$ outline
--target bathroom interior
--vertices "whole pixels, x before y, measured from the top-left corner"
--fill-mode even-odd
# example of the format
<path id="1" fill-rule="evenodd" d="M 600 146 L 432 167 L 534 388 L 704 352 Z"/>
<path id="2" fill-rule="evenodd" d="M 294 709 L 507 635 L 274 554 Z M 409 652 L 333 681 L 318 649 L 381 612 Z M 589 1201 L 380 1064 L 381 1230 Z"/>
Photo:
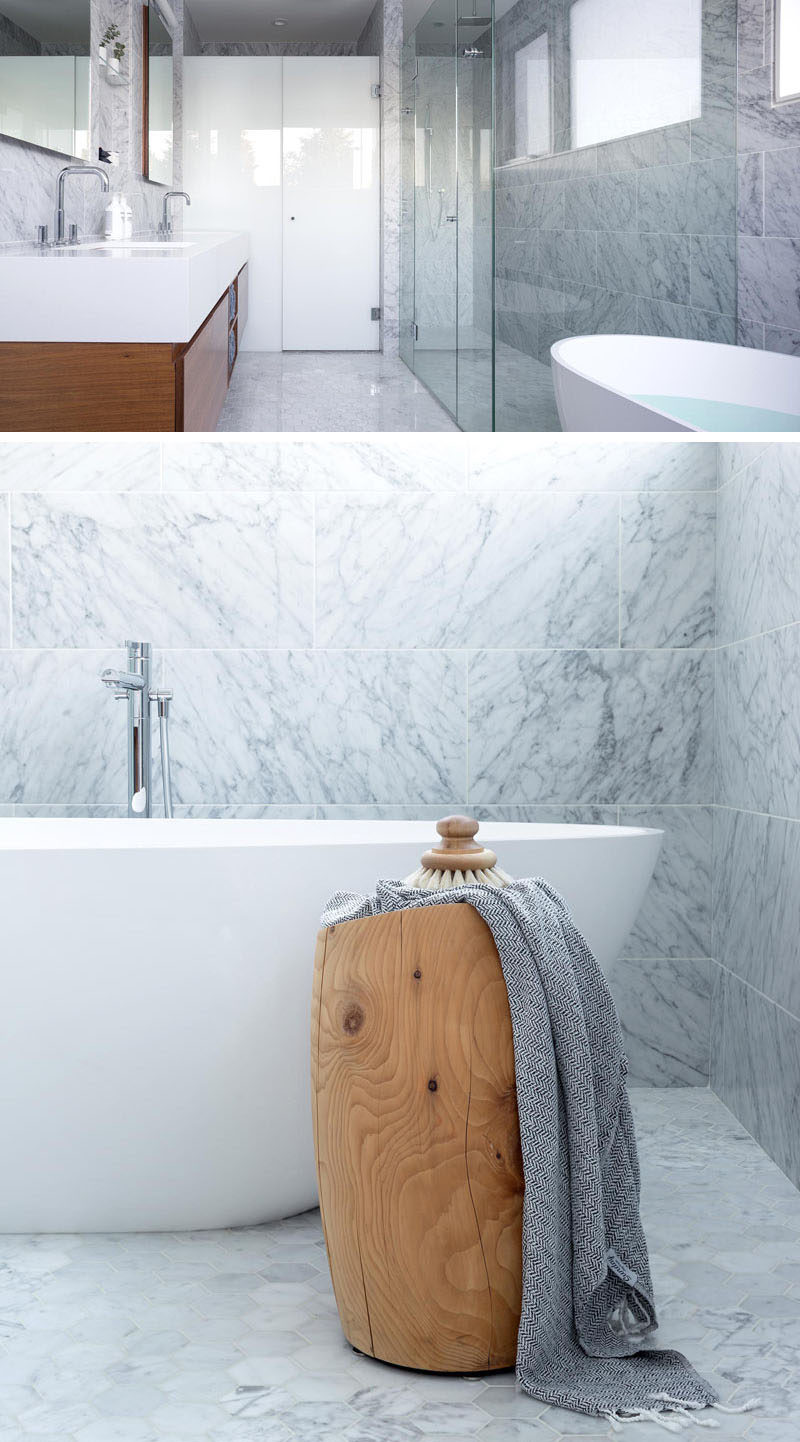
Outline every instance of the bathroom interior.
<path id="1" fill-rule="evenodd" d="M 378 432 L 686 431 L 786 433 L 800 427 L 800 3 L 788 0 L 432 0 L 167 0 L 3 0 L 0 11 L 0 427 L 7 431 Z"/>
<path id="2" fill-rule="evenodd" d="M 800 1424 L 800 1144 L 799 841 L 800 445 L 789 440 L 401 435 L 389 437 L 17 438 L 0 441 L 0 911 L 3 921 L 3 1005 L 0 1016 L 0 1438 L 72 1442 L 396 1442 L 617 1437 L 625 1417 L 557 1403 L 517 1386 L 509 1364 L 436 1365 L 442 1329 L 421 1329 L 426 1357 L 409 1365 L 375 1329 L 359 1339 L 344 1307 L 333 1180 L 354 1140 L 328 1132 L 334 1155 L 315 1170 L 340 1072 L 321 1073 L 309 1035 L 315 943 L 328 899 L 412 876 L 446 815 L 474 817 L 480 843 L 510 877 L 541 877 L 562 896 L 600 968 L 620 1020 L 641 1165 L 641 1204 L 659 1316 L 654 1346 L 682 1352 L 730 1412 L 646 1411 L 629 1430 L 644 1440 L 712 1421 L 722 1442 L 795 1442 Z M 420 1237 L 426 1288 L 457 1287 L 466 1263 L 435 1228 Z M 398 1229 L 383 1217 L 379 1257 L 396 1257 L 397 1233 L 429 1196 L 410 1173 Z M 447 1107 L 456 1085 L 455 1052 L 422 1085 L 425 1107 Z M 349 1006 L 343 1024 L 363 1090 L 370 1056 L 360 1050 L 361 1008 Z M 465 1145 L 438 1111 L 430 1146 Z M 353 928 L 394 922 L 376 917 L 322 930 L 324 949 Z M 385 1089 L 375 1102 L 385 1146 L 394 1116 Z M 395 1275 L 391 1309 L 404 1312 L 404 1274 Z M 455 1331 L 468 1331 L 478 1304 L 473 1297 Z M 406 1015 L 393 992 L 390 1034 Z M 432 954 L 407 984 L 424 984 Z"/>

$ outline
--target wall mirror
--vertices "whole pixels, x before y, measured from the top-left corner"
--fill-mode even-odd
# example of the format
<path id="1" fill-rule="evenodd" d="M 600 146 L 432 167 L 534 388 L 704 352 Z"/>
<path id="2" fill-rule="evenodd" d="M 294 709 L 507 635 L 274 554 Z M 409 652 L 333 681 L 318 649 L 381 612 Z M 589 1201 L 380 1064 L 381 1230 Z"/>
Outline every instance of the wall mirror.
<path id="1" fill-rule="evenodd" d="M 74 158 L 89 159 L 90 49 L 90 0 L 9 0 L 0 0 L 0 133 Z"/>
<path id="2" fill-rule="evenodd" d="M 146 58 L 143 67 L 143 175 L 152 181 L 169 186 L 173 181 L 173 44 L 172 39 L 174 19 L 165 0 L 150 0 L 143 10 L 144 43 L 142 52 Z"/>

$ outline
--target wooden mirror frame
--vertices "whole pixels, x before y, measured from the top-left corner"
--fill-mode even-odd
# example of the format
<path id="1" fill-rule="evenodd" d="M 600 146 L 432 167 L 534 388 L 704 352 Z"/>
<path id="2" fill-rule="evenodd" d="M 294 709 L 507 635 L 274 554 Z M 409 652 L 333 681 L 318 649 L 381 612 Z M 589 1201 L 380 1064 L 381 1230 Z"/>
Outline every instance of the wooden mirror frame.
<path id="1" fill-rule="evenodd" d="M 149 41 L 150 36 L 149 5 L 146 0 L 142 7 L 142 94 L 141 98 L 142 132 L 142 176 L 145 180 L 150 178 L 149 151 Z"/>

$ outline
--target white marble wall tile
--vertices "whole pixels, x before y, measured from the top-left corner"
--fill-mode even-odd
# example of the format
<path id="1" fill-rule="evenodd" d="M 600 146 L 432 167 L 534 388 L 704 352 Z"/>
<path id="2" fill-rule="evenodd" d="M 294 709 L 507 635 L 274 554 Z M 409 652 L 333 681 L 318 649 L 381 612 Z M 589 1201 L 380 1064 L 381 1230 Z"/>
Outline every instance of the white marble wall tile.
<path id="1" fill-rule="evenodd" d="M 534 496 L 462 497 L 455 506 L 451 497 L 319 498 L 317 504 L 317 645 L 363 647 L 445 646 L 450 647 L 615 645 L 617 641 L 618 517 L 615 496 Z"/>
<path id="2" fill-rule="evenodd" d="M 445 802 L 466 792 L 465 664 L 445 653 L 173 652 L 165 655 L 165 680 L 175 691 L 173 741 L 175 800 L 181 804 L 210 801 L 231 804 L 388 803 Z"/>
<path id="3" fill-rule="evenodd" d="M 717 656 L 716 707 L 716 803 L 789 817 L 800 817 L 800 626 L 795 626 L 719 649 Z"/>
<path id="4" fill-rule="evenodd" d="M 711 977 L 711 1000 L 709 1082 L 711 1089 L 719 1095 L 724 1084 L 724 1068 L 725 1054 L 724 1041 L 725 1027 L 724 1022 L 726 971 L 717 961 L 712 961 L 710 965 Z"/>
<path id="5" fill-rule="evenodd" d="M 69 158 L 0 135 L 0 245 L 34 242 L 38 225 L 47 224 L 53 228 L 57 174 Z M 78 186 L 67 194 L 66 224 L 77 223 L 82 229 L 84 220 L 84 202 Z"/>
<path id="6" fill-rule="evenodd" d="M 9 523 L 9 496 L 0 493 L 0 648 L 8 647 L 11 643 L 10 606 Z"/>
<path id="7" fill-rule="evenodd" d="M 75 442 L 55 441 L 0 442 L 0 490 L 46 492 L 57 490 L 84 491 L 158 491 L 161 483 L 161 461 L 159 443 L 127 441 L 96 441 L 83 439 Z"/>
<path id="8" fill-rule="evenodd" d="M 290 820 L 307 820 L 315 818 L 316 812 L 314 805 L 254 805 L 240 804 L 236 805 L 195 803 L 175 807 L 175 816 L 186 819 L 221 819 Z"/>
<path id="9" fill-rule="evenodd" d="M 623 1026 L 631 1082 L 659 1086 L 705 1086 L 708 1082 L 711 1015 L 712 963 L 702 960 L 621 960 L 609 968 L 608 980 Z"/>
<path id="10" fill-rule="evenodd" d="M 654 875 L 625 950 L 625 956 L 636 958 L 704 958 L 711 955 L 712 901 L 712 809 L 708 807 L 671 807 L 641 808 L 625 806 L 619 808 L 620 825 L 640 826 L 664 830 L 664 836 Z"/>
<path id="11" fill-rule="evenodd" d="M 279 489 L 295 491 L 461 491 L 465 490 L 466 441 L 450 437 L 393 437 L 389 440 L 353 442 L 327 437 L 324 442 L 298 440 L 246 443 L 230 442 L 164 443 L 164 490 L 226 490 Z"/>
<path id="12" fill-rule="evenodd" d="M 68 493 L 48 496 L 20 495 L 12 501 L 14 638 L 19 646 L 83 646 L 118 644 L 135 633 L 159 645 L 212 646 L 269 646 L 304 645 L 311 641 L 313 580 L 312 509 L 310 498 L 279 496 L 117 496 Z"/>
<path id="13" fill-rule="evenodd" d="M 621 497 L 621 598 L 620 623 L 621 645 L 631 647 L 683 647 L 706 646 L 714 644 L 714 581 L 716 496 L 711 492 L 688 494 L 650 493 Z"/>
<path id="14" fill-rule="evenodd" d="M 470 797 L 480 803 L 521 802 L 678 804 L 707 803 L 711 800 L 713 657 L 704 651 L 584 651 L 482 652 L 469 661 Z"/>
<path id="15" fill-rule="evenodd" d="M 727 972 L 724 987 L 723 1048 L 724 1056 L 719 1093 L 722 1099 L 794 1183 L 800 1187 L 800 1129 L 797 1125 L 797 1099 L 800 1094 L 800 1022 Z"/>
<path id="16" fill-rule="evenodd" d="M 718 484 L 721 488 L 739 471 L 755 459 L 767 448 L 765 443 L 722 442 L 716 445 L 718 460 Z"/>
<path id="17" fill-rule="evenodd" d="M 431 822 L 431 841 L 435 835 L 434 825 L 437 820 L 449 813 L 463 813 L 466 805 L 463 797 L 453 797 L 450 801 L 433 804 L 421 803 L 414 806 L 408 806 L 401 803 L 362 805 L 353 804 L 347 805 L 328 804 L 317 806 L 316 815 L 318 819 L 344 820 L 427 820 Z"/>
<path id="18" fill-rule="evenodd" d="M 716 456 L 714 446 L 698 442 L 627 442 L 623 446 L 617 441 L 538 440 L 529 436 L 523 437 L 470 436 L 470 488 L 474 490 L 554 490 L 577 491 L 706 490 L 716 487 Z"/>
<path id="19" fill-rule="evenodd" d="M 556 806 L 515 804 L 491 805 L 470 803 L 470 814 L 481 820 L 494 822 L 498 821 L 585 825 L 616 825 L 618 808 L 614 806 Z"/>
<path id="20" fill-rule="evenodd" d="M 717 640 L 723 644 L 800 620 L 800 565 L 798 561 L 798 537 L 800 533 L 800 447 L 796 444 L 772 444 L 722 488 L 719 494 L 717 616 Z"/>
<path id="21" fill-rule="evenodd" d="M 38 805 L 34 804 L 18 803 L 13 809 L 15 817 L 61 819 L 87 818 L 92 819 L 123 819 L 128 817 L 127 804 L 60 804 Z"/>
<path id="22" fill-rule="evenodd" d="M 800 821 L 791 821 L 717 807 L 714 816 L 714 954 L 733 973 L 800 1018 L 800 967 L 797 960 L 800 947 Z"/>
<path id="23" fill-rule="evenodd" d="M 115 702 L 98 680 L 103 668 L 124 666 L 124 651 L 109 651 L 80 651 L 0 652 L 0 794 L 4 802 L 22 802 L 30 804 L 121 804 L 125 800 L 126 752 L 124 707 Z"/>

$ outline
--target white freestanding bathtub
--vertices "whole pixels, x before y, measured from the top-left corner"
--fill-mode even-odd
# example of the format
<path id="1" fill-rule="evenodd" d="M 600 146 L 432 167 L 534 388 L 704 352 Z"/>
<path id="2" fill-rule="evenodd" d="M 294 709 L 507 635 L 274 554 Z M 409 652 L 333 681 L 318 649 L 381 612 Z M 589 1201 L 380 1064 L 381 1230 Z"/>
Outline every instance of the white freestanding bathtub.
<path id="1" fill-rule="evenodd" d="M 0 1232 L 176 1230 L 251 1224 L 291 1214 L 316 1204 L 316 1190 L 309 1109 L 309 1012 L 315 941 L 321 907 L 336 888 L 370 890 L 379 876 L 402 877 L 412 870 L 433 836 L 432 823 L 187 820 L 0 820 L 0 906 L 4 955 L 0 1020 Z M 495 824 L 480 829 L 510 874 L 544 876 L 563 894 L 602 964 L 614 960 L 630 930 L 652 874 L 663 833 L 646 829 Z"/>
<path id="2" fill-rule="evenodd" d="M 677 431 L 782 432 L 800 430 L 800 358 L 726 344 L 649 336 L 593 335 L 564 339 L 551 346 L 552 371 L 559 417 L 564 431 Z"/>

